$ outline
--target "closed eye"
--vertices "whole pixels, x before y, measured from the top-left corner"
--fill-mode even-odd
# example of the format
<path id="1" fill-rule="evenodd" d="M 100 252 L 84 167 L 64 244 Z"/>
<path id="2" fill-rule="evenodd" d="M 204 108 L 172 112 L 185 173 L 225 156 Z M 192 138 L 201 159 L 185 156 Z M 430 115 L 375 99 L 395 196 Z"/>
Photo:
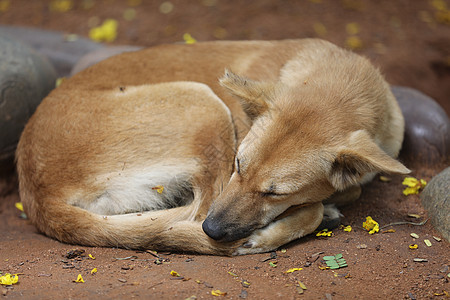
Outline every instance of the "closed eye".
<path id="1" fill-rule="evenodd" d="M 261 193 L 262 197 L 278 197 L 287 196 L 288 194 L 277 193 L 273 192 L 269 191 L 271 192 L 267 191 L 269 192 L 263 192 Z"/>

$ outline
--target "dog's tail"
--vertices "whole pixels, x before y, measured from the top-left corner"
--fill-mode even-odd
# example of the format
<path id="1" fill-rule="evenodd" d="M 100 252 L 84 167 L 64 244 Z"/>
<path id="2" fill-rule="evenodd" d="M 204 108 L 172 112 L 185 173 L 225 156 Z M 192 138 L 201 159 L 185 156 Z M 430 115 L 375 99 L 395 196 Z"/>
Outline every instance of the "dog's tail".
<path id="1" fill-rule="evenodd" d="M 43 207 L 21 189 L 21 197 L 23 201 L 25 211 L 32 222 L 41 232 L 62 242 L 89 246 L 116 247 L 131 249 L 141 249 L 179 251 L 192 252 L 208 254 L 231 255 L 234 244 L 218 243 L 207 236 L 202 229 L 201 222 L 194 220 L 193 216 L 198 208 L 196 207 L 201 199 L 196 199 L 188 205 L 164 210 L 152 211 L 119 215 L 113 215 L 103 216 L 75 206 L 70 205 L 59 199 L 45 199 Z M 194 192 L 195 197 L 202 197 L 198 195 Z"/>

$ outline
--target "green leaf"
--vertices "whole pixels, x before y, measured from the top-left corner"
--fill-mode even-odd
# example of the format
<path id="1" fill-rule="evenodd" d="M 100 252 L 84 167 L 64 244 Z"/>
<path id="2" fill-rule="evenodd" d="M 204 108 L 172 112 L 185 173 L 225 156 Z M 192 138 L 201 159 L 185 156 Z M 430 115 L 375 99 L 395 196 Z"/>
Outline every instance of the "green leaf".
<path id="1" fill-rule="evenodd" d="M 335 260 L 335 256 L 325 256 L 324 255 L 323 260 L 327 261 L 331 260 Z"/>

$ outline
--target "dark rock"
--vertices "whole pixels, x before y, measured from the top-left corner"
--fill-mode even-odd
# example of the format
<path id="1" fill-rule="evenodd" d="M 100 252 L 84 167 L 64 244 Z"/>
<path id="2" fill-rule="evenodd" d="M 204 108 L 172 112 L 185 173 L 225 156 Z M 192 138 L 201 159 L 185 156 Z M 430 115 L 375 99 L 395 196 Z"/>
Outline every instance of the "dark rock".
<path id="1" fill-rule="evenodd" d="M 450 167 L 447 167 L 446 169 L 434 177 L 427 185 L 420 196 L 424 207 L 428 210 L 428 214 L 434 227 L 450 242 Z"/>
<path id="2" fill-rule="evenodd" d="M 50 31 L 24 27 L 4 26 L 0 26 L 0 36 L 3 36 L 15 39 L 31 47 L 48 58 L 55 68 L 59 77 L 68 76 L 73 67 L 81 57 L 90 52 L 104 47 L 103 44 L 97 43 L 85 38 L 78 37 L 68 42 L 68 35 L 57 31 Z"/>
<path id="3" fill-rule="evenodd" d="M 449 164 L 450 158 L 450 121 L 447 115 L 441 106 L 431 98 L 416 90 L 404 87 L 392 87 L 392 91 L 397 99 L 403 113 L 405 120 L 405 135 L 402 149 L 400 155 L 400 159 L 410 168 L 435 167 Z"/>
<path id="4" fill-rule="evenodd" d="M 21 133 L 26 123 L 31 116 L 42 99 L 55 87 L 56 75 L 55 71 L 51 64 L 45 58 L 21 43 L 15 40 L 5 37 L 0 37 L 0 167 L 4 168 L 5 162 L 10 162 L 13 157 L 15 149 Z"/>
<path id="5" fill-rule="evenodd" d="M 142 49 L 142 47 L 134 46 L 109 46 L 111 47 L 100 48 L 102 49 L 95 50 L 83 56 L 77 63 L 73 68 L 70 75 L 73 75 L 88 67 L 101 61 L 112 56 L 120 54 L 125 52 L 129 52 L 136 51 Z"/>

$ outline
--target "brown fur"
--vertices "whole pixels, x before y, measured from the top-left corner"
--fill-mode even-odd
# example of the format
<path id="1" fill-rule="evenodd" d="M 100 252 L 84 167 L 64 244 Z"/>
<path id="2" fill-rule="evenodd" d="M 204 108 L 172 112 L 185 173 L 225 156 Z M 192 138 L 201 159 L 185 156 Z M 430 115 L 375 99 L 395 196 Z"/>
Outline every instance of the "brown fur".
<path id="1" fill-rule="evenodd" d="M 288 40 L 273 42 L 213 42 L 190 45 L 165 45 L 113 57 L 78 74 L 53 91 L 41 104 L 23 132 L 17 151 L 20 192 L 26 213 L 39 230 L 64 242 L 88 245 L 178 250 L 214 254 L 244 254 L 272 250 L 283 244 L 312 232 L 322 220 L 323 206 L 321 202 L 337 191 L 353 190 L 379 172 L 407 173 L 408 169 L 392 158 L 397 156 L 403 139 L 403 117 L 382 75 L 365 59 L 321 40 Z M 159 181 L 166 189 L 160 194 L 151 188 Z M 146 196 L 154 200 L 155 207 L 147 207 Z"/>

